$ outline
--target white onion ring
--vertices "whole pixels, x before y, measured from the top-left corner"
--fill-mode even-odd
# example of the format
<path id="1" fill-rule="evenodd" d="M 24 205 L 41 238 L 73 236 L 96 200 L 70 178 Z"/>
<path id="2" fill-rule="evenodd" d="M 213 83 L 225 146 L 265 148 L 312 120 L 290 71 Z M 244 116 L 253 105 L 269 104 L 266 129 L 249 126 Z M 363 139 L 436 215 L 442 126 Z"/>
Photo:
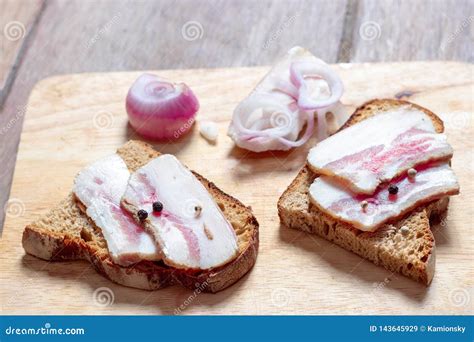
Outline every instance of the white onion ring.
<path id="1" fill-rule="evenodd" d="M 314 115 L 317 111 L 318 119 L 318 136 L 322 138 L 326 121 L 325 114 L 338 104 L 343 92 L 342 82 L 337 74 L 326 64 L 322 60 L 294 62 L 290 64 L 290 81 L 279 79 L 274 81 L 273 91 L 278 91 L 288 96 L 290 102 L 282 104 L 280 98 L 271 93 L 257 94 L 252 95 L 246 99 L 235 109 L 232 122 L 229 128 L 229 134 L 239 146 L 258 152 L 274 149 L 285 150 L 301 146 L 307 142 L 313 133 L 314 129 Z M 325 80 L 329 86 L 330 96 L 322 100 L 317 100 L 311 97 L 307 83 L 305 78 L 317 78 Z M 268 126 L 268 111 L 275 113 L 279 113 L 288 118 L 289 124 L 284 127 Z M 262 110 L 261 117 L 250 123 L 251 116 L 258 110 Z M 306 123 L 306 130 L 298 140 L 298 132 Z"/>
<path id="2" fill-rule="evenodd" d="M 298 95 L 298 106 L 302 109 L 311 110 L 315 110 L 330 106 L 339 101 L 343 93 L 343 85 L 341 80 L 337 74 L 326 64 L 322 62 L 311 62 L 295 62 L 290 65 L 290 79 L 294 86 L 299 90 Z M 327 82 L 330 90 L 331 95 L 327 99 L 317 100 L 311 98 L 305 78 L 305 76 L 319 76 Z"/>
<path id="3" fill-rule="evenodd" d="M 292 83 L 279 79 L 275 81 L 275 86 L 273 90 L 279 91 L 291 97 L 296 100 L 297 100 L 299 92 L 297 87 Z"/>
<path id="4" fill-rule="evenodd" d="M 303 145 L 308 141 L 312 134 L 314 129 L 314 114 L 311 112 L 306 112 L 308 116 L 307 121 L 307 126 L 305 132 L 301 138 L 295 141 L 293 141 L 280 137 L 278 137 L 278 139 L 281 143 L 290 148 L 302 146 Z"/>
<path id="5" fill-rule="evenodd" d="M 257 110 L 264 110 L 272 109 L 272 113 L 280 113 L 287 117 L 290 122 L 294 121 L 293 114 L 287 107 L 280 104 L 270 95 L 254 95 L 244 101 L 238 106 L 234 112 L 233 121 L 232 121 L 244 139 L 248 139 L 254 137 L 284 136 L 291 132 L 291 125 L 287 125 L 286 127 L 276 127 L 261 129 L 252 129 L 245 127 L 243 121 L 246 119 Z"/>

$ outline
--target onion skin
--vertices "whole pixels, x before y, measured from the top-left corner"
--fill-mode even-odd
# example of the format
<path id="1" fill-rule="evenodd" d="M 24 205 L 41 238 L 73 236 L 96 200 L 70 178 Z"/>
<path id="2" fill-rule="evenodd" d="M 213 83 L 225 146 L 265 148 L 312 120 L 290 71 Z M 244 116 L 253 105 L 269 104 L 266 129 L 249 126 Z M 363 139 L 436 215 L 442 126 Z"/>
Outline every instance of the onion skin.
<path id="1" fill-rule="evenodd" d="M 199 103 L 196 97 L 190 88 L 185 83 L 175 84 L 151 74 L 142 74 L 133 84 L 129 90 L 126 99 L 126 109 L 130 124 L 136 132 L 148 139 L 155 140 L 164 140 L 177 139 L 188 131 L 194 123 L 196 114 L 199 109 Z"/>

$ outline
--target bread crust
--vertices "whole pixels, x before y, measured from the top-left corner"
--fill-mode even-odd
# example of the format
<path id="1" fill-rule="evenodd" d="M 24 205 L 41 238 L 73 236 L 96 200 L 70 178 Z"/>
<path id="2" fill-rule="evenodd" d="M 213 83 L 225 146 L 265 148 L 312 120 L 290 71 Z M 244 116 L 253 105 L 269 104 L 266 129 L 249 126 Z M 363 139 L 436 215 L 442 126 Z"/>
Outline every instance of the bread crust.
<path id="1" fill-rule="evenodd" d="M 259 242 L 259 225 L 250 208 L 246 206 L 236 199 L 220 190 L 215 184 L 193 171 L 195 175 L 208 190 L 223 211 L 224 215 L 231 223 L 238 237 L 239 253 L 237 257 L 227 264 L 217 268 L 199 272 L 189 272 L 168 267 L 161 262 L 142 261 L 130 267 L 124 267 L 113 263 L 108 254 L 105 241 L 100 231 L 84 213 L 85 208 L 76 201 L 72 193 L 48 214 L 38 220 L 26 226 L 23 233 L 22 242 L 24 248 L 27 253 L 42 259 L 50 261 L 79 260 L 87 260 L 92 264 L 96 271 L 114 282 L 125 286 L 147 290 L 155 290 L 176 284 L 180 284 L 191 289 L 199 288 L 203 292 L 215 293 L 232 285 L 247 273 L 254 265 L 257 257 Z M 125 160 L 127 165 L 132 172 L 160 154 L 149 145 L 139 141 L 130 141 L 118 149 L 118 153 Z M 65 221 L 73 221 L 69 226 L 63 222 L 58 222 L 58 217 Z"/>

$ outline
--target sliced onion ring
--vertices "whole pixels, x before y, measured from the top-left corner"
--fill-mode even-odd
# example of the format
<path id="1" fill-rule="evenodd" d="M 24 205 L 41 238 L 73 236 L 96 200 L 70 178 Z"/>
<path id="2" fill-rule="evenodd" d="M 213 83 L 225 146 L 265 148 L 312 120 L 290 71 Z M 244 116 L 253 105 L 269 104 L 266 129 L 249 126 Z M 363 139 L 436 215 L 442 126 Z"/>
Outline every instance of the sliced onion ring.
<path id="1" fill-rule="evenodd" d="M 295 102 L 289 104 L 285 106 L 277 102 L 274 96 L 270 95 L 255 95 L 250 97 L 240 104 L 235 110 L 232 123 L 240 138 L 247 141 L 254 141 L 257 145 L 260 140 L 256 138 L 267 138 L 277 141 L 288 148 L 297 147 L 303 145 L 312 135 L 314 128 L 314 115 L 313 111 L 300 111 Z M 271 117 L 265 116 L 254 122 L 253 126 L 260 127 L 268 127 L 260 129 L 249 128 L 247 121 L 250 115 L 257 110 L 262 110 L 267 113 L 272 112 Z M 301 138 L 296 140 L 290 140 L 287 136 L 296 130 L 301 124 L 299 116 L 303 116 L 303 118 L 306 122 L 306 128 L 305 132 Z M 275 117 L 285 120 L 288 124 L 280 125 L 276 122 L 272 122 Z"/>
<path id="2" fill-rule="evenodd" d="M 280 79 L 279 79 L 275 81 L 275 85 L 273 89 L 274 90 L 279 91 L 291 97 L 296 100 L 297 100 L 299 92 L 298 88 L 293 84 L 295 83 L 290 82 Z"/>
<path id="3" fill-rule="evenodd" d="M 326 64 L 320 60 L 294 62 L 290 64 L 290 75 L 289 80 L 281 79 L 274 79 L 272 92 L 258 93 L 252 95 L 245 100 L 235 109 L 232 122 L 229 130 L 229 134 L 239 146 L 258 152 L 275 149 L 284 150 L 304 145 L 313 134 L 315 123 L 315 114 L 318 114 L 318 136 L 322 138 L 326 125 L 325 113 L 332 111 L 339 102 L 343 92 L 342 82 L 336 73 Z M 316 99 L 311 96 L 307 81 L 309 79 L 322 79 L 327 83 L 330 93 L 329 97 L 322 99 Z M 278 125 L 269 125 L 268 112 L 278 113 L 287 119 L 289 124 L 282 127 Z M 257 110 L 263 110 L 261 118 L 251 118 Z M 276 91 L 289 96 L 287 100 L 278 95 Z M 306 128 L 304 133 L 298 138 L 301 129 L 306 123 Z"/>
<path id="4" fill-rule="evenodd" d="M 269 95 L 254 95 L 244 101 L 234 110 L 233 123 L 244 139 L 247 139 L 255 137 L 276 136 L 284 136 L 290 133 L 294 122 L 293 113 L 289 111 L 288 107 L 284 106 L 274 100 L 276 99 Z M 248 117 L 257 110 L 263 110 L 265 113 L 269 111 L 274 114 L 281 114 L 288 120 L 290 124 L 282 126 L 274 125 L 270 128 L 266 128 L 261 130 L 245 127 L 244 122 L 247 123 Z"/>
<path id="5" fill-rule="evenodd" d="M 307 142 L 311 136 L 313 132 L 314 128 L 314 113 L 308 111 L 307 114 L 308 115 L 307 120 L 307 126 L 305 132 L 301 138 L 295 141 L 290 140 L 285 138 L 279 137 L 278 138 L 279 141 L 286 146 L 291 147 L 297 147 L 301 146 Z"/>
<path id="6" fill-rule="evenodd" d="M 343 85 L 341 80 L 339 77 L 328 65 L 321 61 L 310 62 L 309 60 L 304 62 L 295 62 L 290 65 L 290 79 L 293 84 L 298 90 L 298 106 L 302 109 L 311 110 L 315 110 L 330 106 L 339 101 L 343 93 Z M 305 78 L 306 77 L 313 77 L 315 76 L 319 76 L 327 82 L 328 84 L 331 95 L 325 99 L 317 100 L 311 97 Z"/>

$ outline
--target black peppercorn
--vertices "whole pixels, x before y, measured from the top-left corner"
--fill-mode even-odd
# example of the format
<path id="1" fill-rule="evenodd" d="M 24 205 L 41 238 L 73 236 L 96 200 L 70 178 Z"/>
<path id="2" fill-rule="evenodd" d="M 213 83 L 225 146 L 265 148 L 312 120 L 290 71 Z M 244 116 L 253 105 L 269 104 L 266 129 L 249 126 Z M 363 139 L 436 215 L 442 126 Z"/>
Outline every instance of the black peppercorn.
<path id="1" fill-rule="evenodd" d="M 157 201 L 153 203 L 153 211 L 156 212 L 161 212 L 163 209 L 163 204 L 161 202 Z"/>
<path id="2" fill-rule="evenodd" d="M 397 194 L 399 189 L 398 188 L 396 185 L 390 185 L 388 188 L 388 190 L 391 195 L 395 195 Z"/>
<path id="3" fill-rule="evenodd" d="M 142 221 L 146 219 L 148 216 L 148 215 L 147 211 L 140 209 L 137 213 L 138 218 Z"/>

